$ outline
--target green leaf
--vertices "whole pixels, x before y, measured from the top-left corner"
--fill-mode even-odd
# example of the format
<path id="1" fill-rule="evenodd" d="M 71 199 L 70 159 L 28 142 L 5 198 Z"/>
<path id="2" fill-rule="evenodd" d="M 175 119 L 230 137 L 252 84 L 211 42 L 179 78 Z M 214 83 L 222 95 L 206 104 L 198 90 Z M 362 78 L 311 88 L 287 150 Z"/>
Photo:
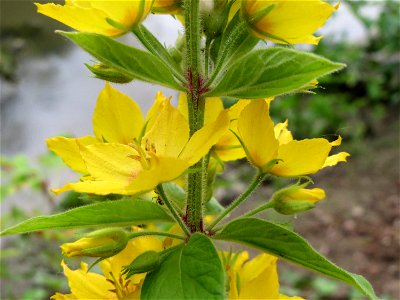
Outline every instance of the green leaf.
<path id="1" fill-rule="evenodd" d="M 205 214 L 208 215 L 218 215 L 224 211 L 225 209 L 218 201 L 216 198 L 212 197 L 205 205 Z"/>
<path id="2" fill-rule="evenodd" d="M 371 285 L 365 278 L 359 275 L 351 273 L 337 266 L 328 260 L 311 247 L 307 241 L 295 233 L 279 225 L 270 222 L 255 218 L 241 218 L 228 223 L 220 232 L 215 235 L 216 239 L 228 241 L 233 241 L 253 247 L 281 258 L 295 263 L 333 278 L 340 280 L 358 289 L 371 299 L 378 299 L 375 294 Z"/>
<path id="3" fill-rule="evenodd" d="M 171 201 L 178 207 L 182 210 L 185 208 L 186 198 L 186 194 L 184 190 L 178 185 L 174 183 L 170 182 L 171 183 L 164 183 L 163 186 L 164 191 L 168 199 Z"/>
<path id="4" fill-rule="evenodd" d="M 164 85 L 164 86 L 179 90 L 183 90 L 183 87 L 176 82 L 169 68 L 159 58 L 152 54 L 123 44 L 105 36 L 90 33 L 68 32 L 57 31 L 57 32 L 70 39 L 101 62 L 106 65 L 113 68 L 129 77 L 132 77 L 144 81 Z"/>
<path id="5" fill-rule="evenodd" d="M 136 199 L 134 200 L 128 200 L 108 201 L 80 207 L 58 214 L 47 216 L 40 216 L 32 218 L 16 225 L 3 231 L 0 235 L 5 235 L 27 233 L 36 231 L 49 229 L 70 228 L 105 226 L 127 226 L 147 223 L 160 222 L 172 222 L 173 220 L 167 212 L 157 204 L 144 200 Z"/>
<path id="6" fill-rule="evenodd" d="M 148 273 L 143 284 L 141 295 L 141 299 L 149 299 L 153 300 L 162 299 L 224 299 L 225 293 L 225 280 L 223 267 L 217 252 L 211 240 L 203 234 L 198 233 L 194 233 L 191 237 L 187 244 L 182 244 L 166 254 L 161 260 L 160 267 L 155 271 Z"/>
<path id="7" fill-rule="evenodd" d="M 219 83 L 208 92 L 205 96 L 225 96 L 241 98 L 262 98 L 276 96 L 296 91 L 309 85 L 310 81 L 327 74 L 341 69 L 346 65 L 332 62 L 326 59 L 310 53 L 279 47 L 257 50 L 250 53 L 235 62 L 226 72 Z"/>

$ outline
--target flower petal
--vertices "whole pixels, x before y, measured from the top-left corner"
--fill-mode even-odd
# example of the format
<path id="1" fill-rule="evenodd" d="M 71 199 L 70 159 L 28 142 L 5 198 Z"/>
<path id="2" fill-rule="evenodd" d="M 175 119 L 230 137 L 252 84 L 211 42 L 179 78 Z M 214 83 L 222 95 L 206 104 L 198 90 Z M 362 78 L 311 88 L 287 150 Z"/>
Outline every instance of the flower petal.
<path id="1" fill-rule="evenodd" d="M 138 175 L 126 188 L 127 193 L 132 195 L 135 194 L 140 193 L 154 189 L 158 184 L 171 181 L 175 179 L 181 175 L 189 166 L 187 162 L 183 160 L 171 157 L 167 157 L 153 156 L 150 160 L 151 169 L 141 171 Z"/>
<path id="2" fill-rule="evenodd" d="M 279 140 L 279 144 L 282 145 L 282 144 L 286 144 L 293 140 L 293 137 L 291 132 L 287 129 L 288 125 L 288 120 L 284 121 L 286 122 L 276 124 L 274 128 L 275 133 L 275 137 Z"/>
<path id="3" fill-rule="evenodd" d="M 145 122 L 146 122 L 146 132 L 150 130 L 153 126 L 157 118 L 160 114 L 164 107 L 168 104 L 169 104 L 168 99 L 163 95 L 161 91 L 158 91 L 156 95 L 155 99 L 152 105 L 147 114 Z"/>
<path id="4" fill-rule="evenodd" d="M 57 195 L 61 193 L 72 190 L 81 193 L 86 193 L 99 195 L 118 194 L 125 195 L 129 195 L 129 193 L 126 189 L 126 183 L 118 181 L 82 181 L 84 182 L 70 183 L 66 184 L 60 188 L 50 190 Z"/>
<path id="5" fill-rule="evenodd" d="M 87 264 L 81 262 L 81 268 L 76 270 L 71 270 L 62 260 L 61 264 L 63 268 L 65 276 L 67 277 L 69 286 L 73 295 L 79 299 L 111 299 L 116 295 L 108 290 L 115 288 L 112 284 L 106 280 L 106 278 L 98 274 L 90 272 L 87 272 L 88 270 Z"/>
<path id="6" fill-rule="evenodd" d="M 136 150 L 129 146 L 121 144 L 110 143 L 106 144 L 101 143 L 80 148 L 80 152 L 90 174 L 95 180 L 101 180 L 121 182 L 127 184 L 135 178 L 142 168 L 140 162 L 135 157 L 139 155 Z"/>
<path id="7" fill-rule="evenodd" d="M 54 19 L 71 27 L 79 31 L 95 33 L 111 36 L 119 35 L 123 32 L 107 23 L 106 18 L 107 17 L 105 13 L 96 9 L 72 5 L 60 5 L 51 3 L 43 4 L 35 3 L 38 9 L 37 12 Z"/>
<path id="8" fill-rule="evenodd" d="M 158 155 L 170 157 L 177 157 L 189 139 L 189 127 L 187 122 L 181 113 L 170 104 L 168 103 L 161 112 L 154 125 L 149 132 L 145 135 L 144 140 L 145 141 L 147 150 L 153 150 Z"/>
<path id="9" fill-rule="evenodd" d="M 61 137 L 57 137 L 46 139 L 47 144 L 48 148 L 60 157 L 70 168 L 79 173 L 86 174 L 87 172 L 86 164 L 84 162 L 80 153 L 79 144 L 84 145 L 89 145 L 101 142 L 95 138 L 91 136 L 87 136 L 79 138 L 68 138 L 59 136 Z"/>
<path id="10" fill-rule="evenodd" d="M 252 100 L 251 103 L 244 108 L 239 117 L 238 124 L 238 130 L 244 147 L 249 160 L 257 167 L 261 168 L 277 157 L 279 143 L 275 136 L 273 122 L 269 115 L 269 107 L 265 100 Z"/>
<path id="11" fill-rule="evenodd" d="M 345 162 L 347 161 L 347 157 L 351 155 L 350 154 L 346 152 L 341 152 L 339 153 L 334 155 L 328 156 L 322 168 L 329 167 L 329 166 L 333 166 L 340 162 Z"/>
<path id="12" fill-rule="evenodd" d="M 227 111 L 222 111 L 218 117 L 216 121 L 207 124 L 202 128 L 193 134 L 186 146 L 182 152 L 179 156 L 180 159 L 187 161 L 190 166 L 194 164 L 201 159 L 201 157 L 205 156 L 213 145 L 217 143 L 220 138 L 226 133 L 229 127 L 229 117 Z"/>
<path id="13" fill-rule="evenodd" d="M 205 99 L 205 107 L 204 124 L 209 124 L 207 123 L 213 122 L 217 119 L 219 115 L 224 109 L 224 108 L 222 100 L 218 97 L 210 97 Z"/>
<path id="14" fill-rule="evenodd" d="M 101 92 L 98 98 L 93 118 L 93 122 L 94 132 L 97 138 L 112 143 L 120 143 L 127 144 L 133 141 L 134 138 L 138 137 L 144 124 L 142 113 L 137 103 L 133 101 L 127 96 L 115 89 L 109 84 L 107 83 Z"/>
<path id="15" fill-rule="evenodd" d="M 142 0 L 124 1 L 118 0 L 96 1 L 91 0 L 91 3 L 93 7 L 106 13 L 108 17 L 117 22 L 127 27 L 128 29 L 142 21 L 149 13 L 153 0 Z"/>
<path id="16" fill-rule="evenodd" d="M 261 254 L 256 257 L 245 264 L 240 272 L 240 286 L 239 299 L 277 299 L 279 296 L 279 284 L 276 266 L 277 258 L 267 254 Z"/>
<path id="17" fill-rule="evenodd" d="M 276 0 L 247 0 L 244 9 L 251 15 L 259 11 L 269 5 L 275 5 L 275 7 L 262 19 L 252 26 L 252 32 L 257 36 L 263 39 L 267 38 L 272 41 L 280 43 L 284 43 L 283 41 L 293 44 L 305 43 L 310 44 L 318 44 L 319 38 L 312 35 L 317 29 L 324 25 L 326 21 L 337 8 L 337 6 L 333 6 L 326 2 L 318 0 L 298 1 Z M 274 36 L 280 39 L 274 39 L 273 36 Z"/>
<path id="18" fill-rule="evenodd" d="M 312 174 L 320 170 L 323 166 L 328 156 L 332 146 L 326 139 L 320 138 L 313 139 L 307 139 L 298 141 L 294 140 L 279 147 L 278 158 L 282 160 L 271 169 L 271 173 L 278 176 L 291 177 Z"/>
<path id="19" fill-rule="evenodd" d="M 56 293 L 49 298 L 52 300 L 74 300 L 78 299 L 77 297 L 72 294 L 64 294 Z"/>

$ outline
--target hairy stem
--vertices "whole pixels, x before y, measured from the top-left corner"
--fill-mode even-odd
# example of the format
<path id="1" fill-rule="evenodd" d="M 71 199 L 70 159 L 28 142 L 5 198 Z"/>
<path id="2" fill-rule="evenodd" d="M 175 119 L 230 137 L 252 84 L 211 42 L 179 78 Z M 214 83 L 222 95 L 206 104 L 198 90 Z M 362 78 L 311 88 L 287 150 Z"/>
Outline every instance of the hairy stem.
<path id="1" fill-rule="evenodd" d="M 185 0 L 185 24 L 186 46 L 186 71 L 188 85 L 187 90 L 188 113 L 190 132 L 190 137 L 203 126 L 204 120 L 205 98 L 201 96 L 202 92 L 202 69 L 200 55 L 200 42 L 201 38 L 200 21 L 199 0 Z M 189 172 L 188 179 L 187 205 L 186 210 L 186 222 L 191 232 L 203 231 L 203 216 L 202 218 L 203 202 L 204 180 L 206 169 L 205 161 L 202 159 L 190 169 L 194 172 Z"/>
<path id="2" fill-rule="evenodd" d="M 159 184 L 157 187 L 157 191 L 165 204 L 170 211 L 172 215 L 176 221 L 182 229 L 186 235 L 190 235 L 190 231 L 189 230 L 178 213 L 175 209 L 171 202 L 169 200 L 165 193 L 164 188 L 163 190 L 162 184 Z"/>

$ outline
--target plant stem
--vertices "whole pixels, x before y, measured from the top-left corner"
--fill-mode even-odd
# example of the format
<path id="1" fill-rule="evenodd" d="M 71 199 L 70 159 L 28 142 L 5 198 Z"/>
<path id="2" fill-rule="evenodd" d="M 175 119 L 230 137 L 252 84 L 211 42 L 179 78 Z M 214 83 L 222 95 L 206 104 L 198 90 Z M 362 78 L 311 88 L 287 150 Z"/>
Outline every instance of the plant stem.
<path id="1" fill-rule="evenodd" d="M 129 239 L 138 238 L 136 237 L 144 236 L 148 236 L 153 235 L 170 237 L 172 238 L 184 240 L 186 239 L 185 237 L 169 233 L 165 232 L 144 231 L 143 231 L 141 232 L 136 232 L 132 233 L 129 235 Z"/>
<path id="2" fill-rule="evenodd" d="M 203 126 L 204 120 L 205 98 L 201 96 L 202 92 L 202 77 L 201 72 L 202 70 L 200 56 L 201 55 L 200 48 L 201 33 L 200 26 L 200 15 L 199 0 L 185 0 L 185 24 L 186 46 L 187 79 L 188 85 L 187 93 L 188 113 L 190 132 L 190 137 Z M 201 171 L 188 173 L 188 179 L 187 205 L 186 210 L 186 222 L 191 232 L 203 231 L 203 219 L 202 214 L 203 196 L 205 172 L 207 167 L 204 158 L 190 168 L 193 170 L 196 169 Z"/>
<path id="3" fill-rule="evenodd" d="M 221 221 L 225 218 L 243 202 L 249 197 L 252 193 L 261 183 L 265 178 L 267 175 L 263 173 L 259 172 L 258 172 L 256 176 L 246 190 L 227 207 L 207 228 L 207 230 L 211 230 Z"/>
<path id="4" fill-rule="evenodd" d="M 210 65 L 209 59 L 210 55 L 210 50 L 211 40 L 207 38 L 205 48 L 205 74 L 204 72 L 206 80 L 208 77 Z"/>
<path id="5" fill-rule="evenodd" d="M 273 207 L 273 205 L 272 201 L 270 201 L 265 204 L 262 205 L 255 209 L 250 211 L 243 215 L 243 217 L 249 217 L 254 215 L 260 212 L 268 209 Z"/>
<path id="6" fill-rule="evenodd" d="M 162 184 L 159 184 L 157 187 L 157 191 L 165 204 L 170 211 L 172 215 L 176 221 L 182 229 L 186 235 L 190 236 L 190 232 L 189 230 L 178 213 L 175 209 L 172 204 L 169 200 L 165 193 L 164 188 L 163 190 Z"/>

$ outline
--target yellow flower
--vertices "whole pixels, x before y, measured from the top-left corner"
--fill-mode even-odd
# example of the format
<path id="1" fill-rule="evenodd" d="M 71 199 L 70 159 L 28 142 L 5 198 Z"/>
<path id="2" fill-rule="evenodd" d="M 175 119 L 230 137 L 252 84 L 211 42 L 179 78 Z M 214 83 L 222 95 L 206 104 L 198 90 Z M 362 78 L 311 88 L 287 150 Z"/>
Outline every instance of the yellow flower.
<path id="1" fill-rule="evenodd" d="M 125 249 L 116 255 L 104 260 L 99 263 L 101 269 L 104 275 L 102 275 L 92 272 L 88 272 L 88 265 L 82 262 L 80 268 L 76 270 L 72 270 L 62 261 L 61 263 L 72 294 L 63 294 L 57 293 L 50 298 L 55 300 L 72 299 L 140 299 L 140 291 L 145 275 L 141 274 L 134 275 L 127 280 L 122 275 L 122 268 L 132 262 L 136 257 L 145 252 L 150 250 L 159 251 L 163 250 L 161 240 L 155 237 L 139 237 L 130 241 Z"/>
<path id="2" fill-rule="evenodd" d="M 225 110 L 221 98 L 217 97 L 210 97 L 206 98 L 205 107 L 204 123 L 207 124 L 215 121 L 221 112 L 225 111 L 228 115 L 230 120 L 229 131 L 226 132 L 212 148 L 212 155 L 219 160 L 226 161 L 230 161 L 240 159 L 246 156 L 242 146 L 232 131 L 237 131 L 237 124 L 238 118 L 243 108 L 249 104 L 253 100 L 241 99 L 229 108 Z M 186 95 L 182 93 L 179 98 L 178 108 L 183 115 L 187 118 L 187 100 Z M 267 98 L 263 100 L 269 103 L 274 99 L 272 98 Z"/>
<path id="3" fill-rule="evenodd" d="M 314 208 L 316 203 L 320 201 L 326 197 L 325 191 L 323 189 L 317 188 L 310 189 L 304 188 L 307 184 L 303 185 L 294 185 L 283 189 L 278 191 L 273 195 L 271 204 L 272 204 L 274 209 L 278 212 L 285 215 L 295 214 L 301 212 Z"/>
<path id="4" fill-rule="evenodd" d="M 167 102 L 167 98 L 160 92 L 157 93 L 153 106 L 150 109 L 145 120 L 138 104 L 128 97 L 117 90 L 107 83 L 99 95 L 93 117 L 93 126 L 94 136 L 88 136 L 77 138 L 54 137 L 46 140 L 49 149 L 61 157 L 64 162 L 72 169 L 77 172 L 83 174 L 87 174 L 88 170 L 80 152 L 80 147 L 106 142 L 111 143 L 129 144 L 136 140 L 154 125 L 155 121 L 161 110 Z"/>
<path id="5" fill-rule="evenodd" d="M 109 0 L 105 1 L 99 0 L 65 0 L 65 5 L 60 5 L 52 3 L 43 4 L 35 3 L 40 13 L 57 20 L 81 32 L 87 32 L 100 34 L 108 36 L 118 36 L 129 31 L 136 25 L 143 21 L 150 12 L 153 0 Z"/>
<path id="6" fill-rule="evenodd" d="M 75 146 L 68 148 L 61 148 L 65 143 L 65 138 L 48 141 L 50 149 L 63 158 L 65 162 L 75 162 L 80 159 L 86 169 L 87 176 L 81 178 L 81 182 L 67 184 L 59 189 L 52 190 L 56 193 L 72 190 L 79 192 L 103 195 L 112 193 L 128 195 L 149 191 L 161 183 L 171 181 L 182 175 L 184 171 L 203 157 L 227 130 L 229 125 L 229 119 L 226 113 L 222 112 L 216 120 L 206 125 L 189 138 L 189 127 L 187 122 L 180 112 L 165 100 L 160 105 L 156 103 L 150 111 L 146 122 L 144 122 L 139 109 L 129 108 L 128 102 L 133 105 L 131 100 L 122 94 L 115 94 L 116 97 L 108 97 L 109 101 L 103 101 L 101 96 L 95 112 L 94 122 L 94 129 L 97 139 L 101 139 L 107 143 L 98 142 L 88 145 L 82 145 L 79 140 L 75 140 Z M 106 87 L 109 92 L 114 91 Z"/>
<path id="7" fill-rule="evenodd" d="M 267 39 L 277 43 L 302 44 L 317 44 L 322 37 L 315 37 L 313 34 L 317 29 L 324 25 L 325 22 L 338 7 L 338 5 L 333 6 L 326 2 L 319 0 L 309 0 L 305 1 L 299 0 L 242 0 L 242 13 L 247 23 L 252 34 L 262 39 Z"/>
<path id="8" fill-rule="evenodd" d="M 243 299 L 294 299 L 299 300 L 304 298 L 296 297 L 289 297 L 279 294 L 279 283 L 276 265 L 277 261 L 276 257 L 263 253 L 250 260 L 247 250 L 236 254 L 222 254 L 223 256 L 228 257 L 228 261 L 226 265 L 226 269 L 229 283 L 229 287 L 228 296 L 230 300 Z"/>
<path id="9" fill-rule="evenodd" d="M 287 129 L 287 123 L 281 123 L 275 126 L 269 115 L 269 106 L 264 100 L 252 100 L 250 104 L 243 109 L 239 117 L 238 124 L 238 136 L 246 152 L 247 157 L 253 165 L 257 167 L 263 172 L 285 177 L 293 177 L 315 173 L 321 169 L 326 167 L 335 165 L 339 162 L 344 162 L 349 154 L 344 152 L 329 156 L 332 147 L 340 145 L 341 141 L 340 136 L 336 141 L 332 142 L 322 138 L 318 138 L 299 140 L 293 140 L 291 134 Z"/>
<path id="10" fill-rule="evenodd" d="M 107 228 L 91 232 L 84 237 L 72 243 L 66 243 L 61 246 L 62 252 L 64 256 L 71 257 L 78 256 L 101 257 L 107 258 L 112 256 L 123 250 L 126 246 L 129 240 L 128 236 L 126 231 L 120 228 Z"/>

